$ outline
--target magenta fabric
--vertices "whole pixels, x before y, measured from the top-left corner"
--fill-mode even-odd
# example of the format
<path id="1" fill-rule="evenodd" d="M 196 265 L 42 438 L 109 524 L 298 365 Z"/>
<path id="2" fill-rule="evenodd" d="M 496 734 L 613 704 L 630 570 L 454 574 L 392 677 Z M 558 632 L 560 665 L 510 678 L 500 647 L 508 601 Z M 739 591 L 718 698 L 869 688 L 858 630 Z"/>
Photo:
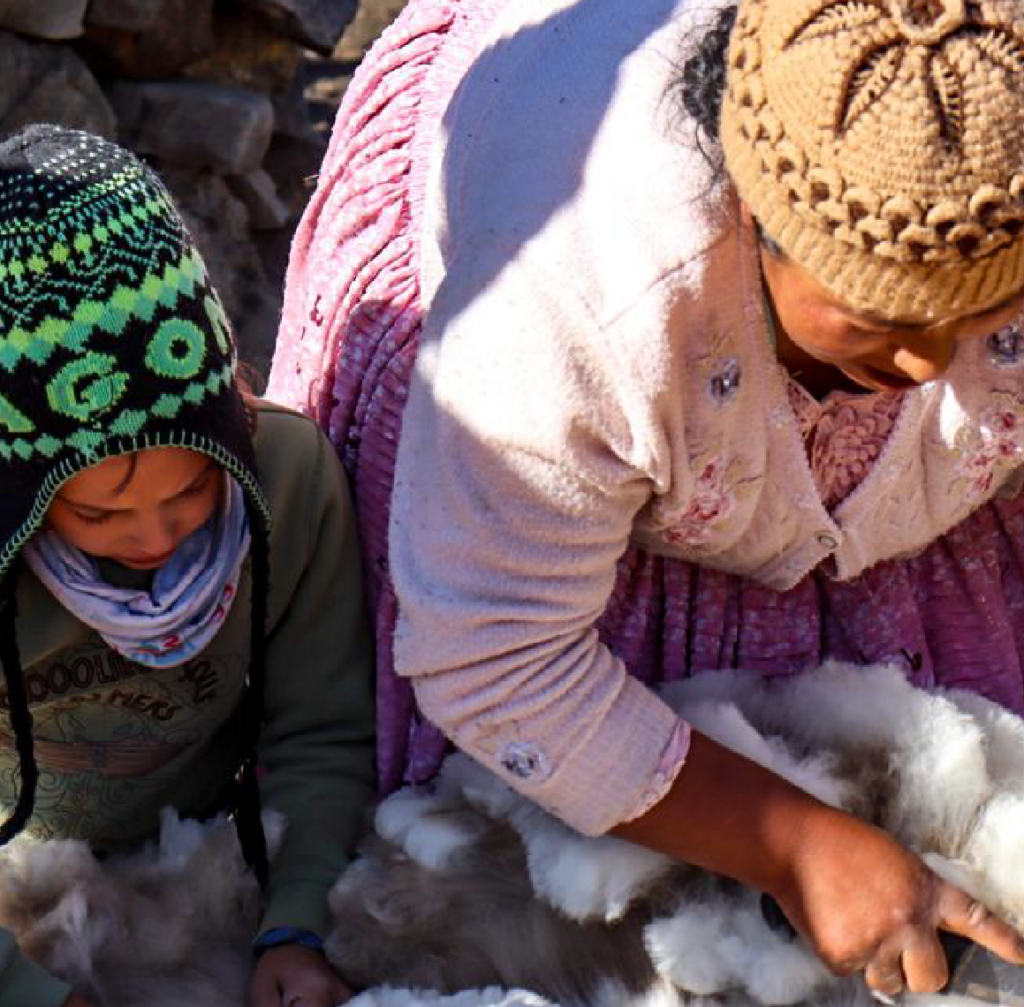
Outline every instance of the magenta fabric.
<path id="1" fill-rule="evenodd" d="M 895 425 L 902 406 L 903 396 L 899 391 L 864 394 L 836 391 L 817 402 L 796 380 L 789 378 L 789 400 L 801 431 L 809 464 L 823 505 L 832 513 L 862 481 L 880 455 Z"/>
<path id="2" fill-rule="evenodd" d="M 443 735 L 418 714 L 410 683 L 395 675 L 391 652 L 397 605 L 388 572 L 387 530 L 397 445 L 421 319 L 417 254 L 426 149 L 482 31 L 503 0 L 412 0 L 363 61 L 343 100 L 317 188 L 295 237 L 287 280 L 284 311 L 269 391 L 271 397 L 311 414 L 327 430 L 352 480 L 362 539 L 377 643 L 378 761 L 381 791 L 430 778 L 448 748 Z M 1024 713 L 1024 497 L 988 504 L 914 558 L 885 562 L 844 584 L 817 570 L 788 592 L 777 592 L 738 577 L 630 549 L 619 563 L 616 586 L 599 626 L 601 638 L 638 678 L 650 683 L 681 678 L 700 670 L 741 667 L 772 675 L 794 674 L 832 657 L 864 664 L 895 660 L 918 685 L 968 688 Z M 861 417 L 836 434 L 834 414 L 808 445 L 842 444 L 842 458 L 814 460 L 822 479 L 839 478 L 842 498 L 868 468 L 885 436 Z"/>

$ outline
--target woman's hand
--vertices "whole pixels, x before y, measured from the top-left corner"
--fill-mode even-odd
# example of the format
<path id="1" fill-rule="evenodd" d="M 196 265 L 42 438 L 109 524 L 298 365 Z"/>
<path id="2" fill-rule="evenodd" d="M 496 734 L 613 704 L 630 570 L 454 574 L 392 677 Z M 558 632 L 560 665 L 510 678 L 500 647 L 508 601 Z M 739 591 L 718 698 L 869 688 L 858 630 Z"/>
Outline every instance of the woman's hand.
<path id="1" fill-rule="evenodd" d="M 100 1005 L 78 993 L 72 993 L 63 1003 L 62 1007 L 100 1007 Z"/>
<path id="2" fill-rule="evenodd" d="M 1011 962 L 1024 963 L 1024 943 L 1015 931 L 962 891 L 941 880 L 889 834 L 844 814 L 828 811 L 806 819 L 795 854 L 792 877 L 773 893 L 791 922 L 805 935 L 825 963 L 840 975 L 862 970 L 869 987 L 891 996 L 905 989 L 915 992 L 934 992 L 948 982 L 948 967 L 936 932 L 941 929 L 955 932 L 986 947 Z"/>
<path id="3" fill-rule="evenodd" d="M 251 1007 L 335 1007 L 352 997 L 352 993 L 321 952 L 294 943 L 268 948 L 260 956 L 256 965 L 251 988 Z"/>
<path id="4" fill-rule="evenodd" d="M 667 796 L 644 815 L 612 830 L 617 835 L 717 873 L 732 877 L 772 896 L 830 969 L 840 974 L 863 970 L 868 985 L 882 993 L 936 991 L 947 982 L 947 964 L 936 932 L 940 929 L 954 931 L 984 946 L 1011 962 L 1024 964 L 1024 942 L 1015 931 L 961 891 L 937 878 L 922 861 L 887 833 L 848 814 L 826 806 L 769 771 L 695 732 L 685 765 Z"/>

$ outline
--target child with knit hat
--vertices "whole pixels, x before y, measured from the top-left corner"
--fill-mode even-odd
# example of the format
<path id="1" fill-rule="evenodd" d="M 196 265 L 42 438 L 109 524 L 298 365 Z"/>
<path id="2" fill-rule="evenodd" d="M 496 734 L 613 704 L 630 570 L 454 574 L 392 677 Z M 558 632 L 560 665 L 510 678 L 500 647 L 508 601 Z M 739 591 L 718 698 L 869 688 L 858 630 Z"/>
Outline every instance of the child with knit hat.
<path id="1" fill-rule="evenodd" d="M 828 809 L 688 728 L 647 686 L 702 670 L 735 667 L 792 675 L 828 659 L 898 664 L 917 685 L 975 690 L 1024 714 L 1024 28 L 1019 0 L 738 0 L 413 0 L 364 61 L 342 104 L 320 180 L 295 240 L 269 396 L 307 410 L 328 431 L 353 477 L 378 642 L 378 755 L 385 788 L 431 776 L 451 741 L 583 833 L 614 833 L 769 891 L 832 969 L 859 972 L 879 992 L 937 989 L 947 974 L 936 930 L 949 928 L 1024 962 L 1021 939 L 884 834 Z"/>
<path id="2" fill-rule="evenodd" d="M 132 155 L 87 133 L 34 126 L 0 145 L 0 649 L 7 728 L 0 726 L 1 843 L 18 834 L 86 840 L 98 853 L 125 849 L 156 835 L 163 806 L 196 819 L 233 811 L 245 857 L 265 886 L 265 910 L 256 943 L 253 1007 L 330 1007 L 346 997 L 345 986 L 318 949 L 328 921 L 326 894 L 351 852 L 374 782 L 371 644 L 363 610 L 359 552 L 344 479 L 326 440 L 309 420 L 244 396 L 236 380 L 236 348 L 220 302 L 163 184 Z M 20 954 L 10 933 L 0 930 L 0 1006 L 81 1007 L 90 1002 Z M 283 844 L 268 866 L 260 805 L 283 812 L 287 823 Z"/>

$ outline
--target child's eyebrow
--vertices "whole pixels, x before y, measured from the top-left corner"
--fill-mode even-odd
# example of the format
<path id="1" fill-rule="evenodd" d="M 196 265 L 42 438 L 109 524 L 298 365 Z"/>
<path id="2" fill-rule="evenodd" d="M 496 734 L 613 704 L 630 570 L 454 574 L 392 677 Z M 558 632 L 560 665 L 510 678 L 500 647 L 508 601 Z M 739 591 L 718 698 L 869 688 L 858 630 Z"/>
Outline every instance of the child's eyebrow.
<path id="1" fill-rule="evenodd" d="M 210 472 L 218 466 L 214 459 L 208 459 L 206 464 L 189 483 L 171 497 L 170 499 L 174 499 L 189 491 L 209 475 Z"/>
<path id="2" fill-rule="evenodd" d="M 114 488 L 112 492 L 116 495 L 120 494 L 130 483 L 134 477 L 138 463 L 138 454 L 135 451 L 128 456 L 128 465 L 126 473 L 123 479 Z"/>
<path id="3" fill-rule="evenodd" d="M 129 508 L 105 507 L 74 500 L 58 492 L 57 498 L 67 505 L 79 510 L 99 514 L 112 514 Z M 174 500 L 188 492 L 203 480 L 218 465 L 214 459 L 210 459 L 200 472 L 187 484 L 167 499 Z M 121 488 L 127 485 L 127 481 L 122 481 Z M 122 489 L 115 489 L 116 494 Z"/>

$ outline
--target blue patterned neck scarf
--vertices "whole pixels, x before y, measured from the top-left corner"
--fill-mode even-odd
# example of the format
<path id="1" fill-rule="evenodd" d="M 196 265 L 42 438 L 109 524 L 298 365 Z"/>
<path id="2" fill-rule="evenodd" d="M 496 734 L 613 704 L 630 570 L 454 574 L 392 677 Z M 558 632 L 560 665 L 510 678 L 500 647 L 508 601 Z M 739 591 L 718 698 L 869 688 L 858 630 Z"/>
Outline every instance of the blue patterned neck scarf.
<path id="1" fill-rule="evenodd" d="M 223 504 L 210 519 L 179 545 L 166 564 L 155 572 L 150 590 L 118 587 L 102 580 L 96 560 L 73 546 L 51 529 L 39 533 L 26 545 L 25 560 L 37 577 L 68 611 L 99 634 L 109 646 L 133 662 L 150 667 L 167 667 L 181 664 L 202 651 L 214 637 L 229 612 L 236 595 L 242 565 L 249 549 L 250 536 L 242 491 L 235 480 L 225 474 L 227 485 Z"/>

